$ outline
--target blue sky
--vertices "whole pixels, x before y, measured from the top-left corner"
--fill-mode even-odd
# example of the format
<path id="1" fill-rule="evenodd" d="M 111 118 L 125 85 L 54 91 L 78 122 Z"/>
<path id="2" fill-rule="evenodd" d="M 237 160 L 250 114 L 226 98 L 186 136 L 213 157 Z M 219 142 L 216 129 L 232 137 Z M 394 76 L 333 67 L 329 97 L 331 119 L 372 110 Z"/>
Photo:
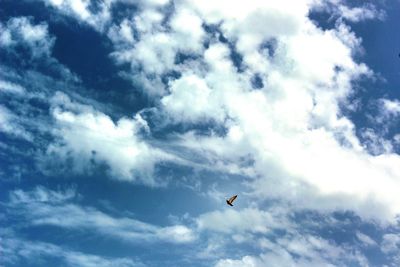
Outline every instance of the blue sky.
<path id="1" fill-rule="evenodd" d="M 306 266 L 400 266 L 400 229 L 398 218 L 400 211 L 400 138 L 399 127 L 400 105 L 400 38 L 398 34 L 400 3 L 396 1 L 353 1 L 337 0 L 261 1 L 79 0 L 0 0 L 0 266 L 213 266 L 217 267 Z M 225 199 L 234 194 L 240 195 L 232 207 L 226 206 Z"/>

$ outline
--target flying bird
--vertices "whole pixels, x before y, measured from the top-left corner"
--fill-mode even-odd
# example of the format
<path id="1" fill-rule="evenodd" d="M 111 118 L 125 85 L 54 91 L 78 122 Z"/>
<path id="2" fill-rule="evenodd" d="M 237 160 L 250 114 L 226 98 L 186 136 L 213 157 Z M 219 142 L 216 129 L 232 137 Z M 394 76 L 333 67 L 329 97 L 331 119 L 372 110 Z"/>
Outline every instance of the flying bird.
<path id="1" fill-rule="evenodd" d="M 237 195 L 235 195 L 230 198 L 226 200 L 226 203 L 231 206 L 233 206 L 233 204 L 232 204 L 237 197 Z"/>

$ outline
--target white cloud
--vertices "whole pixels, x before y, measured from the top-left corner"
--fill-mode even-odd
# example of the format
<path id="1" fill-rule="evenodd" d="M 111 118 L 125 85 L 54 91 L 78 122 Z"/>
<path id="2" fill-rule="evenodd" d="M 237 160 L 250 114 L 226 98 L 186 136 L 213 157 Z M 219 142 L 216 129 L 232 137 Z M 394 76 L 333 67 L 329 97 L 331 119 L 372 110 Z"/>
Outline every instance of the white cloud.
<path id="1" fill-rule="evenodd" d="M 212 91 L 208 87 L 205 81 L 197 76 L 188 74 L 190 75 L 185 76 L 180 79 L 171 82 L 170 87 L 171 94 L 162 98 L 161 102 L 166 111 L 171 114 L 173 120 L 182 121 L 198 121 L 206 119 L 211 116 L 219 121 L 224 120 L 224 111 L 217 105 L 214 102 Z M 187 101 L 191 99 L 196 101 Z"/>
<path id="2" fill-rule="evenodd" d="M 64 192 L 55 191 L 49 190 L 43 187 L 38 187 L 31 192 L 17 190 L 10 192 L 10 200 L 7 205 L 11 209 L 11 213 L 15 212 L 21 215 L 26 219 L 26 223 L 34 225 L 51 225 L 67 229 L 79 230 L 83 229 L 103 235 L 130 242 L 155 242 L 178 243 L 188 243 L 194 241 L 196 237 L 195 233 L 191 229 L 184 225 L 175 225 L 162 227 L 143 222 L 132 218 L 124 217 L 113 217 L 94 208 L 90 207 L 84 207 L 71 203 L 76 194 L 74 190 L 70 189 Z"/>
<path id="3" fill-rule="evenodd" d="M 71 17 L 92 27 L 99 32 L 102 33 L 106 32 L 112 22 L 112 9 L 115 4 L 121 3 L 134 6 L 140 9 L 153 8 L 161 7 L 167 4 L 170 0 L 148 0 L 144 1 L 132 0 L 109 0 L 97 1 L 97 2 L 89 0 L 40 0 L 48 6 L 53 8 L 62 14 Z"/>
<path id="4" fill-rule="evenodd" d="M 374 139 L 382 139 L 383 142 L 379 142 L 381 143 L 385 142 L 391 145 L 390 140 L 387 140 L 384 138 L 385 134 L 388 134 L 390 129 L 397 123 L 400 115 L 400 102 L 396 99 L 391 99 L 381 98 L 375 101 L 372 101 L 373 105 L 376 109 L 376 114 L 368 116 L 370 121 L 374 124 L 377 130 L 373 133 L 378 137 Z M 398 130 L 394 129 L 396 132 Z"/>
<path id="5" fill-rule="evenodd" d="M 377 245 L 376 241 L 375 241 L 369 236 L 361 232 L 357 231 L 356 233 L 356 237 L 366 246 L 375 246 Z"/>
<path id="6" fill-rule="evenodd" d="M 0 251 L 2 255 L 0 260 L 0 264 L 7 264 L 17 265 L 21 263 L 21 260 L 31 262 L 32 264 L 36 261 L 43 261 L 47 258 L 57 258 L 62 260 L 62 262 L 70 266 L 87 267 L 140 267 L 145 266 L 141 263 L 128 258 L 107 258 L 96 255 L 83 253 L 78 251 L 74 251 L 67 248 L 44 242 L 34 242 L 13 237 L 9 238 L 5 237 L 0 238 Z"/>
<path id="7" fill-rule="evenodd" d="M 400 235 L 398 234 L 385 234 L 383 237 L 383 239 L 381 245 L 381 249 L 384 253 L 388 254 L 395 253 L 393 254 L 398 254 L 400 251 Z"/>
<path id="8" fill-rule="evenodd" d="M 353 22 L 357 22 L 372 19 L 384 19 L 385 15 L 385 13 L 381 10 L 377 10 L 377 9 L 374 5 L 370 4 L 367 4 L 362 7 L 358 7 L 350 8 L 344 5 L 340 5 L 338 8 L 339 11 L 341 16 L 346 19 Z"/>
<path id="9" fill-rule="evenodd" d="M 206 230 L 219 232 L 227 234 L 243 234 L 247 232 L 255 234 L 260 233 L 264 234 L 276 229 L 286 229 L 290 224 L 285 216 L 277 216 L 278 214 L 271 213 L 253 208 L 246 208 L 246 209 L 238 211 L 232 209 L 221 211 L 214 211 L 202 214 L 197 219 L 197 223 L 200 230 Z"/>
<path id="10" fill-rule="evenodd" d="M 384 154 L 384 153 L 388 154 L 393 152 L 393 146 L 391 141 L 386 139 L 381 136 L 375 131 L 373 129 L 367 128 L 368 129 L 364 129 L 361 133 L 361 137 L 363 138 L 363 144 L 368 150 L 371 153 L 375 155 Z"/>
<path id="11" fill-rule="evenodd" d="M 364 134 L 371 144 L 362 143 L 355 134 L 357 130 L 351 120 L 342 114 L 339 104 L 345 104 L 354 92 L 353 83 L 362 78 L 374 75 L 368 67 L 353 57 L 362 51 L 361 41 L 346 23 L 346 19 L 355 22 L 380 16 L 373 6 L 349 7 L 342 1 L 270 1 L 255 0 L 247 1 L 176 1 L 167 15 L 161 7 L 169 1 L 164 0 L 139 3 L 135 0 L 120 0 L 139 6 L 137 13 L 122 19 L 119 24 L 112 24 L 110 9 L 115 0 L 101 1 L 98 13 L 91 10 L 89 0 L 47 0 L 47 4 L 92 26 L 109 37 L 116 48 L 112 56 L 118 63 L 131 65 L 131 71 L 123 74 L 142 86 L 157 105 L 156 113 L 170 116 L 168 121 L 193 124 L 211 121 L 227 131 L 223 134 L 201 135 L 194 131 L 174 135 L 173 145 L 183 147 L 204 157 L 209 164 L 208 170 L 245 175 L 246 190 L 251 190 L 248 198 L 257 203 L 273 199 L 280 205 L 287 205 L 288 212 L 297 209 L 312 209 L 322 212 L 353 210 L 364 219 L 393 221 L 400 212 L 400 198 L 396 189 L 400 186 L 400 156 L 393 153 L 389 143 L 368 129 Z M 105 164 L 114 178 L 153 186 L 161 183 L 154 176 L 155 165 L 161 161 L 179 161 L 163 151 L 150 141 L 151 130 L 145 119 L 139 115 L 116 120 L 88 105 L 76 103 L 63 94 L 57 93 L 51 101 L 55 142 L 48 147 L 47 155 L 66 163 L 68 158 L 73 160 L 72 169 L 79 172 L 90 170 L 93 162 Z M 271 211 L 253 207 L 240 210 L 211 211 L 201 215 L 195 220 L 199 233 L 211 233 L 216 242 L 206 247 L 199 257 L 220 256 L 226 235 L 234 244 L 251 243 L 259 254 L 253 255 L 240 254 L 235 258 L 225 256 L 215 266 L 344 266 L 349 260 L 368 267 L 366 259 L 358 251 L 301 231 L 288 222 L 286 215 L 279 216 Z M 115 238 L 136 242 L 156 242 L 189 243 L 195 241 L 198 233 L 185 225 L 157 226 L 128 217 L 117 218 L 90 207 L 83 207 L 68 202 L 75 194 L 63 194 L 38 188 L 31 192 L 13 191 L 10 201 L 27 220 L 36 225 L 52 225 L 72 230 L 84 229 Z M 308 16 L 310 12 L 321 6 L 334 11 L 339 18 L 333 29 L 320 29 Z M 383 252 L 394 253 L 398 247 L 397 236 L 386 235 L 382 244 Z M 399 113 L 397 101 L 382 100 L 385 112 L 394 115 Z M 13 35 L 5 30 L 0 39 L 7 46 L 12 45 Z M 358 231 L 357 238 L 366 245 L 373 245 L 374 240 Z M 268 237 L 271 231 L 284 228 L 286 233 L 272 241 Z M 263 86 L 256 91 L 252 86 L 251 79 L 256 75 L 260 77 Z M 178 53 L 187 54 L 190 58 L 182 62 L 175 61 Z M 161 77 L 172 72 L 179 73 L 166 83 Z M 217 28 L 219 33 L 204 31 L 203 24 Z M 234 53 L 237 58 L 236 64 L 231 60 Z M 21 33 L 28 41 L 30 34 Z"/>
<path id="12" fill-rule="evenodd" d="M 163 182 L 157 180 L 154 175 L 154 166 L 157 162 L 172 159 L 172 157 L 148 143 L 141 136 L 140 131 L 144 131 L 148 130 L 148 126 L 139 113 L 133 118 L 122 118 L 115 122 L 108 116 L 88 106 L 72 102 L 67 96 L 61 93 L 57 93 L 53 99 L 54 106 L 52 113 L 56 127 L 53 133 L 57 141 L 48 146 L 46 160 L 55 155 L 64 162 L 70 157 L 73 159 L 73 170 L 80 172 L 89 171 L 93 168 L 91 161 L 107 164 L 110 168 L 111 175 L 118 180 L 122 180 L 142 183 L 147 185 L 156 186 Z"/>
<path id="13" fill-rule="evenodd" d="M 345 0 L 327 0 L 325 1 L 315 1 L 316 5 L 315 10 L 323 10 L 329 13 L 333 17 L 337 17 L 341 19 L 344 19 L 351 22 L 358 22 L 367 20 L 376 19 L 382 20 L 386 18 L 386 14 L 383 9 L 378 9 L 376 5 L 380 3 L 373 3 L 373 1 L 366 1 L 358 6 L 354 6 L 352 7 L 348 6 Z"/>
<path id="14" fill-rule="evenodd" d="M 76 193 L 74 189 L 68 189 L 63 192 L 57 191 L 48 190 L 42 186 L 37 186 L 34 190 L 30 192 L 26 192 L 22 190 L 17 190 L 13 191 L 10 195 L 10 202 L 14 205 L 24 204 L 28 204 L 33 201 L 36 202 L 41 203 L 41 202 L 57 204 L 57 203 L 61 203 L 76 197 Z"/>
<path id="15" fill-rule="evenodd" d="M 0 92 L 18 94 L 22 94 L 26 92 L 25 88 L 19 85 L 8 81 L 2 80 L 0 80 Z"/>
<path id="16" fill-rule="evenodd" d="M 118 64 L 127 63 L 131 65 L 133 73 L 128 73 L 128 76 L 142 87 L 145 92 L 153 97 L 165 94 L 165 87 L 161 80 L 161 75 L 165 74 L 173 70 L 179 71 L 180 66 L 174 64 L 178 52 L 188 54 L 192 56 L 201 53 L 203 49 L 202 42 L 205 36 L 201 20 L 196 13 L 189 9 L 178 9 L 167 22 L 163 22 L 167 16 L 159 10 L 154 8 L 148 8 L 136 15 L 130 20 L 125 20 L 119 25 L 113 25 L 108 34 L 114 43 L 115 51 L 111 54 Z M 130 38 L 121 38 L 126 35 L 126 31 L 131 31 L 135 29 L 138 35 L 136 43 Z M 121 32 L 125 29 L 125 33 Z"/>
<path id="17" fill-rule="evenodd" d="M 20 121 L 17 115 L 16 115 L 3 105 L 0 105 L 0 132 L 2 132 L 12 136 L 15 137 L 24 139 L 28 141 L 32 141 L 33 140 L 33 136 L 22 126 Z"/>
<path id="18" fill-rule="evenodd" d="M 228 266 L 232 267 L 241 266 L 255 267 L 268 266 L 274 267 L 283 266 L 281 267 L 298 266 L 347 266 L 351 263 L 355 263 L 359 266 L 368 266 L 368 262 L 366 258 L 357 251 L 349 251 L 346 247 L 342 247 L 335 244 L 324 239 L 310 235 L 305 235 L 295 234 L 279 238 L 275 243 L 267 239 L 261 239 L 258 245 L 267 251 L 256 256 L 248 255 L 242 257 L 238 259 L 221 259 L 216 263 L 216 267 Z"/>
<path id="19" fill-rule="evenodd" d="M 195 123 L 207 120 L 216 122 L 227 129 L 227 136 L 197 136 L 195 132 L 188 132 L 181 135 L 182 144 L 208 159 L 214 169 L 250 175 L 252 179 L 250 183 L 257 197 L 285 199 L 298 208 L 310 208 L 322 211 L 343 210 L 353 210 L 364 218 L 372 218 L 384 221 L 393 220 L 400 211 L 400 199 L 394 188 L 400 187 L 400 156 L 393 154 L 390 142 L 368 132 L 368 143 L 363 144 L 355 134 L 356 130 L 351 120 L 342 114 L 340 104 L 346 105 L 349 96 L 354 93 L 353 83 L 360 79 L 374 76 L 373 72 L 364 64 L 353 58 L 362 51 L 361 41 L 342 18 L 356 22 L 364 19 L 379 17 L 380 12 L 372 5 L 351 8 L 342 1 L 288 1 L 270 2 L 255 0 L 249 2 L 233 1 L 208 1 L 175 2 L 174 11 L 167 17 L 160 9 L 149 7 L 139 11 L 133 18 L 127 18 L 110 29 L 109 36 L 114 43 L 115 51 L 112 55 L 118 63 L 131 63 L 133 74 L 125 73 L 150 95 L 160 102 L 158 111 L 169 115 L 170 121 L 184 123 Z M 332 29 L 321 29 L 308 16 L 311 11 L 332 10 L 340 17 Z M 217 33 L 207 32 L 202 28 L 202 24 L 214 25 L 229 43 L 219 41 Z M 172 78 L 167 84 L 161 81 L 161 76 L 172 71 L 179 72 L 179 78 Z M 256 74 L 262 79 L 263 87 L 259 90 L 253 90 L 251 80 Z M 241 71 L 238 71 L 232 59 L 232 46 L 241 58 Z M 178 52 L 188 52 L 193 58 L 183 62 L 175 62 Z M 242 163 L 243 157 L 255 160 L 244 167 Z M 136 29 L 138 39 L 134 41 L 131 32 Z M 208 46 L 203 45 L 204 40 L 208 42 Z"/>
<path id="20" fill-rule="evenodd" d="M 189 9 L 178 9 L 177 11 L 171 19 L 170 24 L 173 31 L 173 38 L 176 42 L 179 50 L 180 49 L 186 52 L 200 52 L 202 49 L 202 43 L 205 33 L 202 27 L 202 20 L 196 13 Z"/>
<path id="21" fill-rule="evenodd" d="M 126 19 L 125 18 L 121 23 L 120 25 L 112 25 L 109 30 L 107 36 L 112 40 L 115 45 L 120 45 L 119 49 L 121 49 L 126 46 L 134 43 L 133 27 L 132 22 Z"/>
<path id="22" fill-rule="evenodd" d="M 157 233 L 158 238 L 159 238 L 168 242 L 185 243 L 191 242 L 195 240 L 196 238 L 195 233 L 189 228 L 183 225 L 176 225 L 174 226 L 170 226 L 161 228 Z"/>
<path id="23" fill-rule="evenodd" d="M 11 18 L 4 24 L 0 23 L 0 46 L 8 50 L 12 50 L 17 46 L 26 46 L 30 49 L 32 57 L 38 58 L 44 56 L 50 56 L 52 48 L 54 44 L 55 38 L 50 36 L 48 30 L 48 26 L 46 23 L 42 23 L 35 25 L 32 23 L 32 19 L 27 17 L 14 17 L 16 18 Z"/>
<path id="24" fill-rule="evenodd" d="M 90 7 L 93 3 L 89 0 L 42 0 L 45 4 L 54 8 L 64 15 L 70 16 L 75 18 L 79 21 L 86 23 L 94 28 L 99 31 L 103 31 L 105 27 L 111 18 L 111 7 L 113 0 L 107 0 L 98 2 L 98 6 L 94 12 Z"/>
<path id="25" fill-rule="evenodd" d="M 382 111 L 384 114 L 382 115 L 388 116 L 392 115 L 395 116 L 400 114 L 400 101 L 396 100 L 384 99 L 380 99 L 379 103 Z"/>
<path id="26" fill-rule="evenodd" d="M 167 112 L 173 120 L 192 123 L 204 118 L 217 120 L 227 129 L 228 135 L 203 137 L 187 133 L 182 136 L 183 144 L 208 158 L 210 154 L 221 162 L 239 164 L 239 160 L 247 155 L 255 161 L 252 167 L 255 178 L 251 183 L 258 197 L 286 199 L 297 207 L 329 211 L 338 209 L 353 210 L 363 217 L 381 220 L 392 220 L 400 211 L 400 199 L 394 188 L 400 187 L 400 156 L 391 153 L 390 147 L 381 151 L 379 156 L 372 155 L 355 134 L 355 125 L 342 114 L 339 105 L 347 102 L 347 97 L 353 93 L 353 81 L 374 75 L 365 64 L 356 62 L 353 56 L 361 51 L 361 41 L 343 21 L 339 21 L 334 28 L 325 30 L 318 28 L 307 16 L 315 3 L 311 1 L 296 1 L 296 3 L 255 1 L 249 2 L 193 1 L 176 6 L 177 10 L 193 9 L 203 21 L 210 24 L 219 23 L 221 31 L 242 56 L 243 73 L 237 71 L 230 57 L 231 49 L 228 45 L 215 41 L 210 44 L 196 64 L 188 63 L 187 67 L 180 66 L 181 76 L 168 84 L 169 94 L 161 98 L 160 112 Z M 159 74 L 177 68 L 172 61 L 174 50 L 168 50 L 168 60 L 161 60 L 149 66 L 161 66 Z M 250 79 L 256 74 L 261 76 L 264 87 L 260 90 L 252 90 Z M 173 33 L 165 33 L 162 29 L 152 28 L 151 37 L 155 38 L 161 34 L 165 40 L 173 40 Z M 154 60 L 160 48 L 146 45 L 147 52 L 140 55 Z M 268 40 L 276 40 L 272 51 L 266 52 L 262 45 Z M 144 69 L 145 74 L 155 70 Z M 230 8 L 222 8 L 228 3 Z"/>

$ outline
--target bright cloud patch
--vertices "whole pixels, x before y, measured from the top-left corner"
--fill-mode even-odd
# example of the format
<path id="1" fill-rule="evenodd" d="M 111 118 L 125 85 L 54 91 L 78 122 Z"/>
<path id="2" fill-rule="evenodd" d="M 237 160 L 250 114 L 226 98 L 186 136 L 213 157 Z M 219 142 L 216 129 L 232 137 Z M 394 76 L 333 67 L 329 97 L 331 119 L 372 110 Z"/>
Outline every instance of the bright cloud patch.
<path id="1" fill-rule="evenodd" d="M 148 131 L 147 124 L 138 113 L 133 119 L 123 118 L 114 123 L 110 117 L 87 106 L 73 103 L 66 95 L 59 93 L 53 98 L 54 108 L 52 113 L 57 127 L 53 132 L 59 141 L 49 146 L 47 150 L 48 155 L 56 155 L 65 162 L 70 157 L 72 157 L 74 170 L 79 172 L 90 171 L 92 167 L 92 162 L 103 163 L 110 167 L 110 171 L 113 177 L 120 180 L 137 181 L 149 185 L 157 185 L 154 175 L 154 165 L 159 161 L 170 159 L 170 156 L 147 143 L 140 138 L 140 131 Z"/>
<path id="2" fill-rule="evenodd" d="M 98 4 L 96 11 L 93 11 L 94 5 L 93 7 L 90 0 L 41 0 L 47 5 L 53 7 L 57 10 L 66 15 L 71 16 L 83 21 L 98 30 L 101 31 L 110 18 L 110 8 L 113 1 L 111 0 L 102 1 L 102 2 Z"/>

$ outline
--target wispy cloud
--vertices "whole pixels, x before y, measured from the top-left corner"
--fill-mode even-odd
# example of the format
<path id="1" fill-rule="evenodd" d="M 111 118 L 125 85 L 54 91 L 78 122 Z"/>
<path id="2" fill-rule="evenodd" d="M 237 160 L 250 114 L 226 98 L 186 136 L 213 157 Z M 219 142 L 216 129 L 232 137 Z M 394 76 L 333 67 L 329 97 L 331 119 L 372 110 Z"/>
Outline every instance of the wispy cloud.
<path id="1" fill-rule="evenodd" d="M 127 258 L 109 258 L 96 255 L 88 254 L 77 251 L 71 250 L 65 247 L 61 247 L 53 244 L 42 242 L 34 242 L 14 237 L 6 237 L 4 238 L 0 238 L 1 243 L 0 246 L 0 251 L 2 255 L 0 260 L 0 264 L 5 264 L 13 266 L 18 266 L 23 262 L 30 262 L 30 264 L 35 264 L 47 259 L 61 259 L 62 263 L 70 266 L 89 267 L 142 267 L 146 265 L 138 261 Z"/>
<path id="2" fill-rule="evenodd" d="M 349 250 L 345 247 L 338 246 L 327 241 L 321 238 L 308 235 L 303 236 L 297 235 L 292 235 L 277 240 L 277 242 L 271 242 L 266 239 L 260 241 L 259 245 L 268 251 L 257 256 L 247 255 L 237 259 L 222 259 L 217 262 L 215 266 L 220 267 L 225 266 L 234 267 L 238 266 L 259 267 L 267 265 L 272 266 L 284 266 L 282 267 L 297 266 L 351 266 L 351 264 L 355 264 L 358 266 L 368 266 L 368 260 L 359 251 Z"/>
<path id="3" fill-rule="evenodd" d="M 132 218 L 124 217 L 114 217 L 107 214 L 92 207 L 86 207 L 75 204 L 71 201 L 76 193 L 72 190 L 61 192 L 49 190 L 43 187 L 37 187 L 33 191 L 29 192 L 18 190 L 10 192 L 10 200 L 7 205 L 11 215 L 21 216 L 21 219 L 25 220 L 27 225 L 51 225 L 66 229 L 73 230 L 84 229 L 90 232 L 129 242 L 153 242 L 178 243 L 186 243 L 194 241 L 196 238 L 195 234 L 191 229 L 184 225 L 159 226 L 143 222 Z"/>
<path id="4" fill-rule="evenodd" d="M 368 246 L 376 246 L 377 244 L 375 240 L 374 240 L 369 236 L 363 233 L 358 231 L 357 233 L 356 231 L 356 234 L 357 238 L 361 241 L 363 245 Z"/>
<path id="5" fill-rule="evenodd" d="M 383 237 L 382 243 L 380 245 L 382 252 L 384 252 L 389 258 L 391 262 L 391 266 L 397 266 L 400 262 L 399 252 L 400 250 L 400 235 L 398 231 L 396 231 L 398 232 L 385 234 Z"/>
<path id="6" fill-rule="evenodd" d="M 24 128 L 19 122 L 19 118 L 3 105 L 0 105 L 0 125 L 1 123 L 0 131 L 9 135 L 17 138 L 21 138 L 25 140 L 31 141 L 33 140 L 33 136 L 26 130 Z"/>
<path id="7" fill-rule="evenodd" d="M 321 11 L 321 9 L 330 14 L 331 19 L 343 19 L 354 23 L 357 22 L 361 22 L 366 20 L 370 20 L 377 19 L 381 20 L 385 19 L 386 15 L 385 11 L 377 6 L 376 4 L 380 4 L 373 1 L 366 1 L 359 5 L 354 5 L 350 4 L 344 0 L 327 0 L 323 1 L 316 1 L 317 4 L 315 8 Z"/>
<path id="8" fill-rule="evenodd" d="M 273 210 L 269 211 L 265 211 L 253 208 L 247 208 L 239 211 L 234 210 L 214 211 L 200 215 L 197 219 L 197 223 L 200 230 L 206 230 L 238 235 L 248 233 L 255 233 L 253 234 L 261 233 L 265 234 L 277 229 L 287 229 L 291 227 L 287 217 L 283 214 L 273 213 Z M 246 217 L 246 221 L 242 219 Z"/>
<path id="9" fill-rule="evenodd" d="M 32 57 L 37 58 L 50 55 L 52 48 L 54 44 L 55 38 L 49 35 L 47 23 L 36 24 L 36 25 L 32 23 L 32 18 L 24 17 L 16 17 L 10 19 L 4 24 L 0 22 L 0 47 L 7 50 L 13 52 L 16 47 L 21 46 L 26 46 L 30 51 Z"/>
<path id="10" fill-rule="evenodd" d="M 26 92 L 25 88 L 17 84 L 10 82 L 2 80 L 0 80 L 0 91 L 5 93 L 22 94 Z"/>
<path id="11" fill-rule="evenodd" d="M 379 102 L 379 104 L 381 108 L 382 115 L 386 117 L 393 116 L 398 116 L 400 113 L 400 101 L 396 100 L 384 99 L 380 99 Z"/>

